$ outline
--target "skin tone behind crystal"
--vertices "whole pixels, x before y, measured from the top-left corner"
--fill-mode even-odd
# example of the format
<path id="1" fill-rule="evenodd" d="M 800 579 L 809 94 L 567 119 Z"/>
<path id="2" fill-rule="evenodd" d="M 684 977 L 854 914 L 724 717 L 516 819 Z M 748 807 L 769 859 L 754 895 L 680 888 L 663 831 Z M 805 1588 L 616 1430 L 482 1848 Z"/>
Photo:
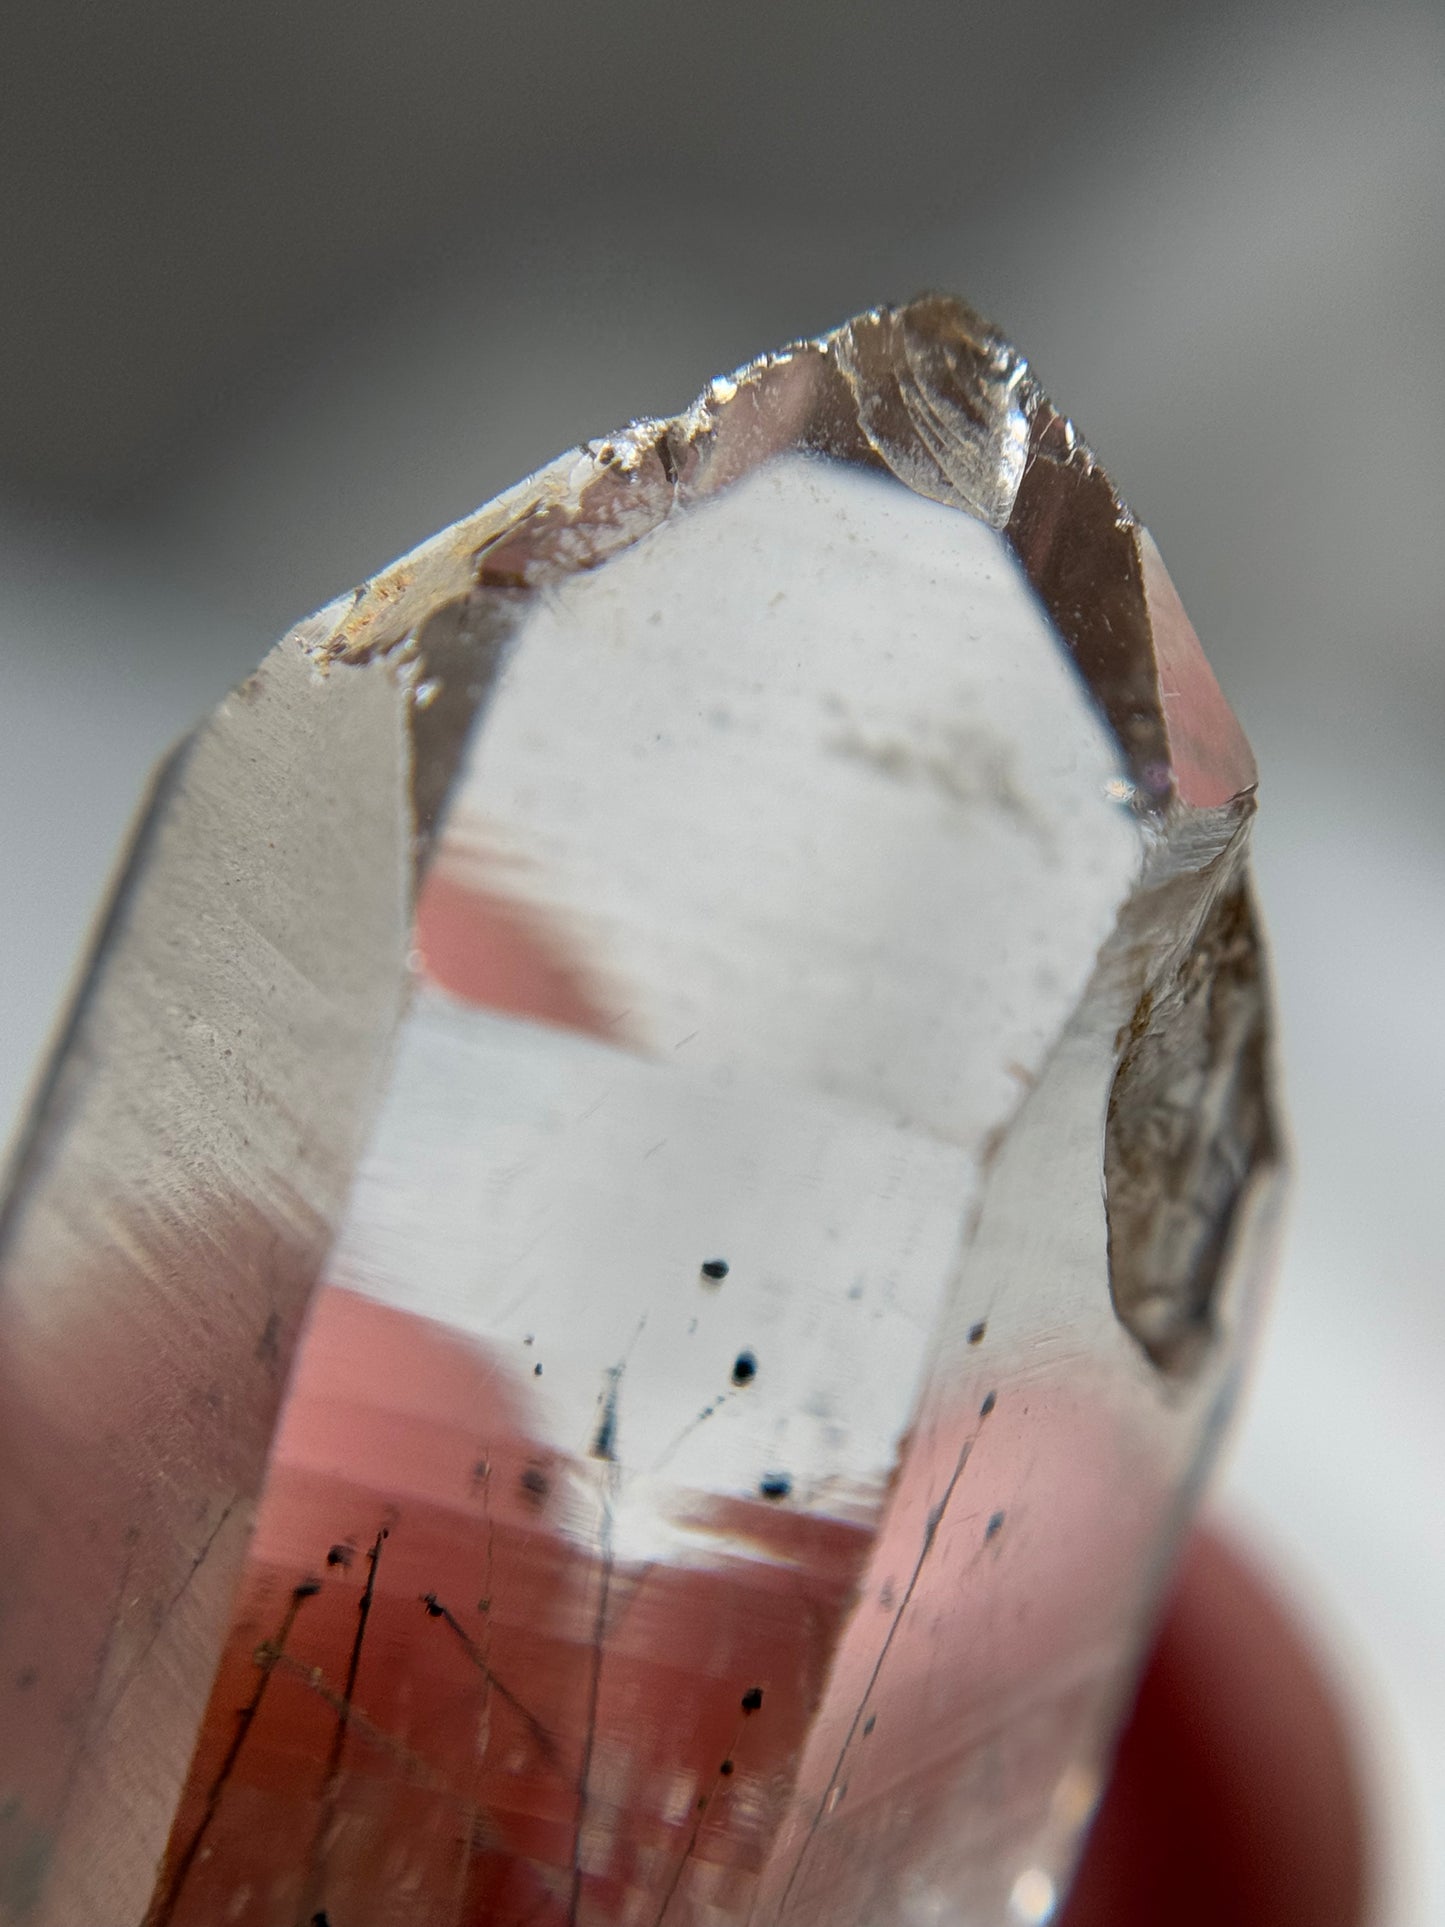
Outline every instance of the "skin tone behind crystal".
<path id="1" fill-rule="evenodd" d="M 1362 1927 L 1370 1917 L 1372 1855 L 1364 1780 L 1348 1724 L 1295 1613 L 1268 1578 L 1227 1538 L 1207 1529 L 1190 1545 L 1073 1892 L 1060 1917 L 1062 1927 L 1323 1927 Z"/>

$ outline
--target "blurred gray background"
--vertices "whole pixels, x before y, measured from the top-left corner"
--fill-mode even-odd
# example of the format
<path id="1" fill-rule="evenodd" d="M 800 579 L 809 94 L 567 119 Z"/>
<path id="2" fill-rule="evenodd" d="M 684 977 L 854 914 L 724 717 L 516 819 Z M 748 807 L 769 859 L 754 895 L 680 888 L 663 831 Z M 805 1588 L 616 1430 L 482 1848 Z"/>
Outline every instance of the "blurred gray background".
<path id="1" fill-rule="evenodd" d="M 491 6 L 484 0 L 233 0 L 223 9 L 181 0 L 55 1 L 6 14 L 0 176 L 0 1121 L 16 1112 L 148 765 L 295 618 L 579 437 L 682 405 L 710 374 L 863 306 L 937 284 L 963 291 L 1015 335 L 1154 531 L 1265 770 L 1260 859 L 1276 950 L 1300 1177 L 1276 1316 L 1221 1499 L 1273 1553 L 1345 1679 L 1375 1766 L 1387 1841 L 1388 1923 L 1445 1921 L 1445 1018 L 1445 769 L 1445 13 L 1431 5 L 1157 7 L 1140 0 L 926 0 Z"/>

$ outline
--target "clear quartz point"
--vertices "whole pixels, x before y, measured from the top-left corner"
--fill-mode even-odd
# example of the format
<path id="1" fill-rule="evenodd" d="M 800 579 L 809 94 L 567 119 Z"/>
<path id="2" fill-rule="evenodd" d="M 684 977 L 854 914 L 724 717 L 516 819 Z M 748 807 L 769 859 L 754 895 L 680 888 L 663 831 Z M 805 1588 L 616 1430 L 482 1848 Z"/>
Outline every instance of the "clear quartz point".
<path id="1" fill-rule="evenodd" d="M 1176 1545 L 1237 1385 L 1278 1192 L 1266 991 L 1245 863 L 1255 770 L 1152 543 L 1016 353 L 961 303 L 938 297 L 871 314 L 714 383 L 688 413 L 581 446 L 292 632 L 163 770 L 14 1170 L 0 1244 L 0 1913 L 6 1927 L 964 1927 L 1045 1920 L 1063 1891 Z"/>

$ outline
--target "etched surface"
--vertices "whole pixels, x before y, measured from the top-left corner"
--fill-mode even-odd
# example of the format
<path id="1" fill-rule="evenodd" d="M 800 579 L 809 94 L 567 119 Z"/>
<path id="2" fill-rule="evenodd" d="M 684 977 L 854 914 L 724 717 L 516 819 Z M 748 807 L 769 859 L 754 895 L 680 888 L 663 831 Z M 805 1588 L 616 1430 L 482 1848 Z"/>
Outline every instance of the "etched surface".
<path id="1" fill-rule="evenodd" d="M 1227 863 L 1194 930 L 1140 995 L 1110 1094 L 1105 1146 L 1111 1292 L 1121 1319 L 1156 1365 L 1177 1373 L 1197 1365 L 1217 1331 L 1216 1299 L 1226 1274 L 1226 1261 L 1247 1191 L 1278 1156 L 1268 1094 L 1267 1002 L 1257 925 L 1247 886 Z"/>

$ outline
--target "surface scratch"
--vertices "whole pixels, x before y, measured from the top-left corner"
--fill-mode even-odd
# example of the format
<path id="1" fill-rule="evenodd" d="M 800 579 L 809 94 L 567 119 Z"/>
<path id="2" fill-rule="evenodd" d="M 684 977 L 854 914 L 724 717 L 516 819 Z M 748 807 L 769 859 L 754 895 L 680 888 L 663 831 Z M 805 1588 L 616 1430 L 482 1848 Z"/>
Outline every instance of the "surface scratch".
<path id="1" fill-rule="evenodd" d="M 100 1720 L 102 1724 L 109 1718 L 121 1701 L 133 1680 L 144 1666 L 152 1650 L 204 1564 L 217 1540 L 240 1503 L 234 1496 L 224 1507 L 219 1517 L 192 1560 L 182 1581 L 168 1600 L 154 1629 L 110 1696 Z"/>

